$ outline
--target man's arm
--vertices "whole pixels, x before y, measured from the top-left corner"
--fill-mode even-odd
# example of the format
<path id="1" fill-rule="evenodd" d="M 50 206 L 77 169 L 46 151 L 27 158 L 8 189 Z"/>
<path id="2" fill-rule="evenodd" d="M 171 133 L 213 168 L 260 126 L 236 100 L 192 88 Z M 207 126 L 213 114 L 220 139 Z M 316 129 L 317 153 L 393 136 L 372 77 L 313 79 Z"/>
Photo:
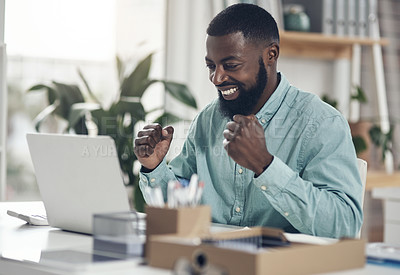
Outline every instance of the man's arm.
<path id="1" fill-rule="evenodd" d="M 254 183 L 265 196 L 274 208 L 294 226 L 299 231 L 307 234 L 331 237 L 355 236 L 358 232 L 362 223 L 361 195 L 362 189 L 361 181 L 358 173 L 355 154 L 348 128 L 344 126 L 344 122 L 338 115 L 323 122 L 315 133 L 303 141 L 299 162 L 299 172 L 295 171 L 275 156 L 264 172 L 254 179 Z M 233 136 L 226 135 L 228 148 L 228 154 L 237 162 L 246 167 L 248 160 L 242 159 L 247 156 L 245 151 L 240 148 L 242 143 L 250 142 Z M 260 146 L 251 150 L 252 154 L 265 154 L 264 149 Z M 242 129 L 235 134 L 247 132 Z M 257 174 L 252 168 L 247 166 L 247 168 L 251 169 Z M 243 152 L 237 154 L 231 152 Z M 250 148 L 247 144 L 245 147 Z"/>
<path id="2" fill-rule="evenodd" d="M 145 186 L 155 187 L 156 186 L 160 186 L 163 192 L 164 198 L 167 198 L 167 185 L 170 180 L 176 180 L 180 178 L 190 179 L 191 175 L 196 172 L 195 167 L 196 167 L 195 160 L 194 146 L 192 140 L 189 138 L 186 139 L 181 152 L 171 163 L 175 162 L 181 169 L 182 174 L 176 175 L 175 174 L 166 162 L 165 156 L 170 146 L 173 130 L 168 130 L 168 126 L 162 130 L 160 125 L 156 125 L 157 129 L 149 131 L 145 129 L 141 132 L 138 133 L 138 137 L 135 141 L 135 153 L 140 151 L 145 152 L 140 157 L 139 161 L 143 164 L 140 172 L 139 183 L 140 188 L 143 192 Z M 164 132 L 165 136 L 168 137 L 167 133 L 163 131 L 165 130 L 171 133 L 171 139 L 166 139 L 170 143 L 165 143 L 163 148 L 159 149 L 153 143 L 149 144 L 146 140 L 150 139 L 150 141 L 157 139 L 153 137 L 150 138 L 147 136 Z M 148 150 L 153 150 L 153 153 L 150 153 L 150 157 L 154 157 L 150 164 L 147 164 L 148 158 L 147 154 Z M 193 123 L 189 132 L 193 130 Z M 162 138 L 160 136 L 159 141 L 162 142 Z M 155 126 L 148 126 L 153 129 Z M 166 152 L 164 153 L 160 154 L 160 152 Z M 158 156 L 155 154 L 158 152 Z"/>

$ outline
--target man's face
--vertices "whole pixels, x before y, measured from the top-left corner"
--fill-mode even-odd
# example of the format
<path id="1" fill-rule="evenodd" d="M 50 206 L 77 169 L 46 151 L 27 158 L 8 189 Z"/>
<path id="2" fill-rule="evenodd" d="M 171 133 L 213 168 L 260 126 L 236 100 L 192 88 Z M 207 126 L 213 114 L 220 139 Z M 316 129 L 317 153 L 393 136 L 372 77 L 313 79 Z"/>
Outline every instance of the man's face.
<path id="1" fill-rule="evenodd" d="M 209 70 L 210 81 L 218 88 L 220 107 L 222 114 L 230 118 L 237 114 L 249 115 L 254 112 L 256 106 L 259 102 L 267 83 L 267 74 L 262 57 L 262 50 L 254 45 L 246 42 L 241 32 L 222 36 L 207 36 L 207 46 L 206 63 Z"/>

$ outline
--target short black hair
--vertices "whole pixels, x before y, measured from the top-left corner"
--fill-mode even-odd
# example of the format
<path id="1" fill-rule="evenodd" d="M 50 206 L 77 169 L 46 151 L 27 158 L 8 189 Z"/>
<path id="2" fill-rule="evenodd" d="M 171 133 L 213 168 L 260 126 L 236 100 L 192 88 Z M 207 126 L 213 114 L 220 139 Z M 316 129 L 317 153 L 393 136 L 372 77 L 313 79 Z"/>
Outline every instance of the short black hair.
<path id="1" fill-rule="evenodd" d="M 273 42 L 279 43 L 279 33 L 276 22 L 269 12 L 257 5 L 241 3 L 239 4 L 235 4 L 228 7 L 215 16 L 207 28 L 207 34 L 211 36 L 221 36 L 238 32 L 242 32 L 244 37 L 248 40 L 254 43 L 260 43 L 265 44 Z"/>

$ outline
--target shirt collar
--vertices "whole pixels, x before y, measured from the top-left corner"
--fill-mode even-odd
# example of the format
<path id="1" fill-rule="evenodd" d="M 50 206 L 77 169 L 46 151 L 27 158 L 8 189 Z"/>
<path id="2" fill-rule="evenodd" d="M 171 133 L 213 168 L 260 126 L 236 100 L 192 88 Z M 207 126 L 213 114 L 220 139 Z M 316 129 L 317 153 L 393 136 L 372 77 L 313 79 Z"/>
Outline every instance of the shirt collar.
<path id="1" fill-rule="evenodd" d="M 273 92 L 271 96 L 256 115 L 257 119 L 260 121 L 264 122 L 264 123 L 268 121 L 272 118 L 279 108 L 288 91 L 290 84 L 283 74 L 281 72 L 277 72 L 280 74 L 281 78 L 280 82 L 275 91 Z"/>

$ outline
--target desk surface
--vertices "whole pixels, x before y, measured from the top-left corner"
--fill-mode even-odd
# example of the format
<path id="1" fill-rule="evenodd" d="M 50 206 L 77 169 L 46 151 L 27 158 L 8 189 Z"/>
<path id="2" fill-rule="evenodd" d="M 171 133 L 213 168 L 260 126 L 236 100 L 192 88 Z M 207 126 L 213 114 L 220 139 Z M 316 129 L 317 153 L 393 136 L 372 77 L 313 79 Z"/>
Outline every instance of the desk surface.
<path id="1" fill-rule="evenodd" d="M 374 188 L 395 187 L 400 187 L 400 172 L 397 171 L 391 174 L 387 174 L 386 172 L 382 171 L 368 171 L 367 176 L 366 186 L 366 190 L 373 190 Z"/>
<path id="2" fill-rule="evenodd" d="M 136 259 L 128 261 L 86 265 L 66 265 L 50 263 L 43 264 L 41 259 L 46 251 L 68 250 L 85 254 L 90 255 L 92 248 L 92 237 L 88 235 L 79 234 L 67 232 L 47 226 L 28 226 L 24 221 L 11 217 L 6 214 L 6 210 L 12 210 L 25 212 L 30 211 L 34 213 L 44 213 L 44 208 L 42 202 L 1 202 L 0 207 L 0 274 L 96 274 L 125 274 L 162 275 L 171 274 L 171 271 L 141 265 L 141 259 Z M 328 274 L 335 275 L 388 274 L 389 275 L 399 274 L 399 269 L 367 264 L 364 268 L 360 269 L 331 273 Z"/>

